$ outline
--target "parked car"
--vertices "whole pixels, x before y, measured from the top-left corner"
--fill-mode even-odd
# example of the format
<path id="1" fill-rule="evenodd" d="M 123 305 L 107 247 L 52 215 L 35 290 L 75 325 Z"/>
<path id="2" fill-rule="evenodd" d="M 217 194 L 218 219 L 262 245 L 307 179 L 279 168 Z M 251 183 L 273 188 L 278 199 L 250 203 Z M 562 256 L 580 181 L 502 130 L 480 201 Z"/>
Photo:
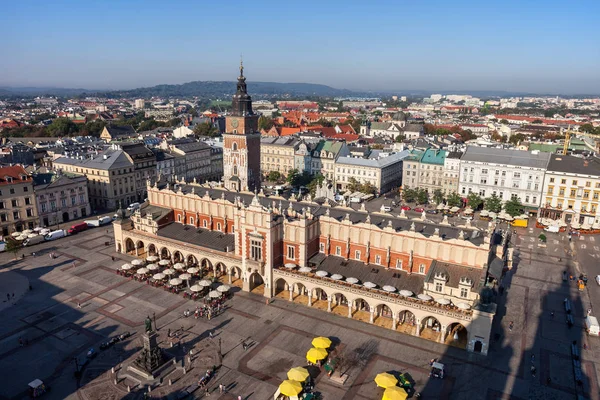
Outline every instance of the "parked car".
<path id="1" fill-rule="evenodd" d="M 392 210 L 393 209 L 389 206 L 384 206 L 386 205 L 382 206 L 382 210 L 385 212 L 391 212 Z"/>
<path id="2" fill-rule="evenodd" d="M 407 205 L 404 205 L 400 208 L 405 211 L 410 211 L 411 209 L 412 208 Z"/>
<path id="3" fill-rule="evenodd" d="M 425 209 L 421 207 L 417 207 L 412 210 L 419 213 L 422 213 L 424 210 Z"/>
<path id="4" fill-rule="evenodd" d="M 140 208 L 140 203 L 136 202 L 130 204 L 127 208 L 128 211 L 132 212 Z"/>
<path id="5" fill-rule="evenodd" d="M 68 234 L 72 235 L 88 229 L 88 225 L 86 222 L 82 222 L 71 226 L 68 230 Z"/>
<path id="6" fill-rule="evenodd" d="M 430 209 L 425 211 L 427 212 L 425 213 L 430 214 L 438 214 L 438 210 L 434 209 Z"/>

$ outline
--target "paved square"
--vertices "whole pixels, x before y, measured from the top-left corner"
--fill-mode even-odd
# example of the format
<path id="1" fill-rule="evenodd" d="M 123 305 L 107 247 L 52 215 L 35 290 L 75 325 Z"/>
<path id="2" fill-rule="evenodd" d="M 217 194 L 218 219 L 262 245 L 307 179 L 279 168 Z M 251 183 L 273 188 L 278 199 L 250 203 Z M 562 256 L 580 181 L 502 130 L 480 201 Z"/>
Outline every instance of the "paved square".
<path id="1" fill-rule="evenodd" d="M 132 258 L 114 252 L 105 230 L 99 228 L 27 250 L 25 260 L 12 261 L 10 254 L 0 254 L 0 299 L 8 291 L 18 292 L 14 304 L 6 303 L 0 313 L 3 323 L 0 327 L 0 399 L 24 397 L 30 380 L 40 378 L 54 387 L 47 399 L 92 399 L 125 397 L 127 383 L 137 392 L 136 381 L 127 378 L 114 385 L 110 369 L 140 351 L 139 337 L 146 316 L 156 317 L 160 345 L 175 355 L 194 350 L 188 374 L 172 374 L 173 386 L 163 385 L 154 389 L 157 396 L 184 389 L 203 372 L 200 366 L 213 361 L 217 343 L 221 343 L 223 365 L 209 386 L 215 399 L 270 399 L 289 368 L 306 365 L 305 355 L 314 336 L 327 336 L 336 340 L 338 353 L 355 354 L 357 363 L 347 368 L 348 380 L 343 386 L 333 382 L 320 370 L 313 368 L 316 386 L 325 399 L 380 399 L 382 391 L 372 381 L 377 372 L 392 371 L 408 374 L 424 399 L 572 399 L 577 392 L 598 400 L 598 388 L 600 340 L 585 336 L 582 331 L 583 317 L 592 302 L 594 286 L 579 293 L 572 282 L 562 282 L 562 270 L 582 268 L 572 257 L 575 251 L 579 257 L 593 259 L 593 237 L 577 242 L 577 247 L 558 235 L 550 237 L 547 249 L 537 246 L 537 230 L 518 231 L 515 250 L 515 265 L 503 281 L 506 291 L 498 300 L 498 314 L 494 322 L 490 354 L 485 357 L 291 302 L 278 298 L 266 306 L 264 297 L 239 291 L 228 302 L 224 313 L 210 320 L 182 317 L 183 310 L 195 308 L 195 303 L 177 295 L 117 275 L 114 270 Z M 89 347 L 97 348 L 102 340 L 127 331 L 135 333 L 130 339 L 102 352 L 85 367 L 79 382 L 74 376 L 76 363 L 82 363 Z M 583 386 L 578 389 L 574 382 L 570 344 L 574 341 L 588 348 L 582 352 L 584 376 Z M 430 379 L 428 361 L 436 357 L 447 366 L 447 379 Z M 575 326 L 568 329 L 563 304 L 565 297 L 572 302 Z M 221 395 L 214 392 L 220 382 L 227 387 L 228 393 Z M 176 338 L 167 338 L 167 331 L 182 333 Z M 48 257 L 49 250 L 60 255 L 55 260 Z M 1 286 L 4 281 L 25 283 L 11 283 L 11 289 Z M 532 364 L 538 370 L 534 378 L 529 371 Z M 243 350 L 242 341 L 251 344 L 250 349 Z M 38 257 L 29 255 L 34 249 Z"/>

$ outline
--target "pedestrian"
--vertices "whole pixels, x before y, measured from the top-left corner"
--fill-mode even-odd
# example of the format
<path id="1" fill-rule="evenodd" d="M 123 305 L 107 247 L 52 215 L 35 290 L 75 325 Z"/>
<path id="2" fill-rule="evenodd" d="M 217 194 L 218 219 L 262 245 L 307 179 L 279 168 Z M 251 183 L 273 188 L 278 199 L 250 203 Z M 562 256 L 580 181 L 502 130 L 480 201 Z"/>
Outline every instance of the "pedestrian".
<path id="1" fill-rule="evenodd" d="M 72 267 L 75 268 L 75 263 L 73 260 L 72 265 Z"/>
<path id="2" fill-rule="evenodd" d="M 167 335 L 169 337 L 171 337 L 171 331 L 169 327 Z"/>
<path id="3" fill-rule="evenodd" d="M 220 385 L 219 383 L 219 393 L 223 393 L 224 387 L 225 386 L 221 383 Z"/>
<path id="4" fill-rule="evenodd" d="M 553 319 L 554 315 L 554 311 L 551 311 L 551 316 Z"/>
<path id="5" fill-rule="evenodd" d="M 115 257 L 113 256 L 111 256 L 112 261 L 114 262 L 115 261 Z"/>
<path id="6" fill-rule="evenodd" d="M 7 301 L 10 301 L 10 295 L 11 294 L 7 293 Z"/>
<path id="7" fill-rule="evenodd" d="M 23 340 L 20 336 L 19 338 L 19 343 L 20 347 L 23 347 Z"/>
<path id="8" fill-rule="evenodd" d="M 213 337 L 213 335 L 212 331 L 209 331 L 209 336 L 212 340 Z"/>
<path id="9" fill-rule="evenodd" d="M 49 255 L 50 259 L 53 259 L 53 255 L 51 252 Z"/>
<path id="10" fill-rule="evenodd" d="M 242 400 L 242 397 L 240 396 L 238 396 L 237 400 Z"/>
<path id="11" fill-rule="evenodd" d="M 36 253 L 34 252 L 32 252 L 32 256 L 35 257 L 36 257 Z"/>
<path id="12" fill-rule="evenodd" d="M 514 322 L 512 321 L 510 321 L 509 326 L 509 330 L 511 331 L 513 330 Z"/>
<path id="13" fill-rule="evenodd" d="M 208 387 L 206 387 L 205 391 L 205 395 L 208 396 L 210 396 L 210 392 Z"/>
<path id="14" fill-rule="evenodd" d="M 81 309 L 81 305 L 79 301 L 77 304 L 77 308 Z"/>
<path id="15" fill-rule="evenodd" d="M 12 296 L 13 300 L 15 296 L 14 292 L 13 291 Z"/>

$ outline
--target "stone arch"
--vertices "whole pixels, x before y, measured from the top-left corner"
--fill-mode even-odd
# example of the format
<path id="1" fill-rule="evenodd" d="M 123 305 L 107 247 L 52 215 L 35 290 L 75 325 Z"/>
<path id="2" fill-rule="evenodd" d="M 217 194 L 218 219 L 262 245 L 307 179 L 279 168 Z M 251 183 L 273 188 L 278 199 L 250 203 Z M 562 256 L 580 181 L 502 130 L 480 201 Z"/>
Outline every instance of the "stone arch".
<path id="1" fill-rule="evenodd" d="M 436 317 L 432 316 L 427 316 L 422 318 L 419 325 L 419 336 L 426 339 L 438 342 L 440 341 L 440 337 L 442 333 L 442 325 Z"/>
<path id="2" fill-rule="evenodd" d="M 283 278 L 282 279 L 281 277 L 276 279 L 274 283 L 274 294 L 273 292 L 274 297 L 280 297 L 286 299 L 287 299 L 288 296 L 289 286 L 288 282 Z"/>
<path id="3" fill-rule="evenodd" d="M 264 281 L 262 276 L 256 271 L 254 271 L 248 276 L 249 289 L 252 293 L 253 291 L 256 293 L 264 294 Z"/>
<path id="4" fill-rule="evenodd" d="M 415 315 L 412 311 L 408 310 L 402 310 L 398 313 L 397 326 L 397 330 L 404 333 L 411 335 L 415 335 L 417 327 L 417 319 Z"/>
<path id="5" fill-rule="evenodd" d="M 171 254 L 168 248 L 167 247 L 163 247 L 160 249 L 159 256 L 162 259 L 170 259 Z"/>
<path id="6" fill-rule="evenodd" d="M 323 288 L 319 287 L 315 287 L 309 292 L 311 295 L 311 300 L 310 305 L 322 310 L 327 310 L 328 304 L 328 294 Z"/>
<path id="7" fill-rule="evenodd" d="M 230 284 L 240 287 L 243 287 L 242 274 L 242 269 L 236 266 L 232 266 L 231 268 L 230 266 Z"/>
<path id="8" fill-rule="evenodd" d="M 189 254 L 186 259 L 187 266 L 189 267 L 194 266 L 198 264 L 198 260 L 197 259 L 193 254 Z"/>
<path id="9" fill-rule="evenodd" d="M 465 349 L 467 348 L 468 340 L 468 330 L 463 324 L 456 322 L 449 324 L 445 332 L 445 344 Z"/>
<path id="10" fill-rule="evenodd" d="M 148 255 L 157 255 L 157 253 L 156 246 L 153 244 L 149 244 L 147 250 Z"/>
<path id="11" fill-rule="evenodd" d="M 380 326 L 387 328 L 393 328 L 393 320 L 394 314 L 391 308 L 387 304 L 381 303 L 376 305 L 374 309 L 373 316 L 373 324 Z"/>
<path id="12" fill-rule="evenodd" d="M 331 302 L 331 312 L 338 314 L 338 315 L 347 316 L 348 312 L 348 307 L 349 301 L 347 297 L 343 293 L 335 292 L 330 296 Z"/>
<path id="13" fill-rule="evenodd" d="M 176 250 L 177 251 L 173 252 L 173 260 L 175 263 L 182 262 L 184 261 L 184 257 L 182 253 L 180 251 Z"/>
<path id="14" fill-rule="evenodd" d="M 134 255 L 135 253 L 135 245 L 132 239 L 130 238 L 126 238 L 125 243 L 125 250 L 127 254 L 131 254 Z"/>
<path id="15" fill-rule="evenodd" d="M 211 274 L 213 270 L 213 266 L 211 262 L 211 261 L 206 258 L 203 258 L 200 262 L 200 267 L 202 271 L 202 274 L 205 275 L 209 273 L 210 272 Z"/>
<path id="16" fill-rule="evenodd" d="M 222 276 L 227 274 L 227 267 L 221 262 L 219 262 L 215 265 L 214 270 L 216 272 L 216 276 Z"/>
<path id="17" fill-rule="evenodd" d="M 351 307 L 348 311 L 348 317 L 360 320 L 361 321 L 368 322 L 370 318 L 370 314 L 371 306 L 369 302 L 362 298 L 356 298 L 352 300 Z"/>

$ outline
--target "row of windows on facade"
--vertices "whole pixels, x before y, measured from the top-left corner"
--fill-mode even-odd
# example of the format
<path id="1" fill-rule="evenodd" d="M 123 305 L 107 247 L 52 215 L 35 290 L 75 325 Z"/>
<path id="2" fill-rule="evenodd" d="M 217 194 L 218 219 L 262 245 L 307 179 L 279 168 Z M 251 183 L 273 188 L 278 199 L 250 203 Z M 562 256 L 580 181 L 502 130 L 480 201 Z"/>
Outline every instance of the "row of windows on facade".
<path id="1" fill-rule="evenodd" d="M 12 216 L 13 214 L 13 220 L 16 221 L 20 219 L 21 215 L 20 211 L 13 211 Z M 8 220 L 8 214 L 4 213 L 0 213 L 0 222 L 7 222 Z M 33 209 L 26 209 L 26 216 L 29 217 L 33 217 Z"/>
<path id="2" fill-rule="evenodd" d="M 195 225 L 195 218 L 193 217 L 189 217 L 188 220 L 188 225 Z M 216 225 L 216 230 L 218 231 L 222 231 L 222 224 L 218 221 Z M 183 223 L 183 217 L 180 213 L 177 218 L 177 222 Z M 203 220 L 202 227 L 204 228 L 208 228 L 208 224 L 207 220 Z M 232 227 L 232 232 L 234 231 L 234 227 Z"/>
<path id="3" fill-rule="evenodd" d="M 370 170 L 369 169 L 368 174 L 366 170 L 347 169 L 343 168 L 340 169 L 338 166 L 337 171 L 339 173 L 346 173 L 351 174 L 355 176 L 361 175 L 361 170 L 363 176 L 368 176 L 370 177 L 378 175 L 374 171 Z"/>
<path id="4" fill-rule="evenodd" d="M 527 182 L 526 190 L 532 190 L 532 184 L 535 191 L 539 190 L 539 184 L 537 183 L 533 184 L 532 182 Z M 505 184 L 505 179 L 497 180 L 499 179 L 494 179 L 493 183 L 494 187 L 499 185 L 503 187 Z M 512 187 L 517 189 L 521 187 L 521 181 L 512 181 Z M 468 180 L 467 182 L 467 177 L 464 177 L 462 183 L 473 183 L 473 176 L 469 176 Z M 487 184 L 487 178 L 480 178 L 479 184 Z M 490 185 L 491 183 L 493 181 L 490 181 Z"/>
<path id="5" fill-rule="evenodd" d="M 48 210 L 48 203 L 44 202 L 40 203 L 41 212 L 47 212 Z M 56 209 L 56 202 L 54 201 L 49 201 L 50 211 L 55 211 Z M 84 195 L 80 195 L 79 198 L 79 204 L 84 204 L 87 202 L 86 199 Z M 75 196 L 71 196 L 71 206 L 75 206 L 77 203 L 78 205 L 77 200 Z M 65 198 L 61 199 L 61 207 L 67 207 L 67 200 L 68 199 Z"/>
<path id="6" fill-rule="evenodd" d="M 591 207 L 590 212 L 595 213 L 597 212 L 598 208 L 596 204 L 592 204 Z M 587 207 L 588 205 L 589 204 L 585 203 L 581 205 L 581 211 L 584 212 L 588 212 Z M 559 200 L 556 207 L 562 209 L 564 202 Z M 546 202 L 547 206 L 551 206 L 551 198 L 546 198 Z M 575 204 L 568 204 L 568 209 L 573 209 L 574 205 Z"/>
<path id="7" fill-rule="evenodd" d="M 442 166 L 437 166 L 427 165 L 426 169 L 424 164 L 421 169 L 425 169 L 429 170 L 432 169 L 436 172 L 439 168 L 440 171 L 444 169 L 443 168 Z M 419 164 L 412 164 L 406 163 L 406 167 L 407 169 L 411 169 L 411 165 L 412 165 L 412 169 L 418 169 Z M 450 169 L 454 169 L 452 165 Z"/>
<path id="8" fill-rule="evenodd" d="M 536 204 L 537 204 L 537 196 L 533 196 L 527 195 L 526 194 L 524 202 L 526 203 L 530 203 L 530 199 L 531 199 L 531 203 Z M 461 191 L 461 194 L 465 195 L 473 192 L 472 188 L 468 188 L 463 187 Z M 503 192 L 498 192 L 494 190 L 493 192 L 492 190 L 492 195 L 498 196 L 501 200 L 503 197 Z M 480 197 L 485 197 L 486 195 L 486 190 L 484 189 L 480 189 L 478 193 Z M 522 200 L 520 196 L 517 194 L 512 193 L 514 194 L 511 194 L 511 199 L 517 199 Z"/>
<path id="9" fill-rule="evenodd" d="M 12 199 L 11 202 L 11 207 L 14 208 L 19 207 L 20 205 L 19 199 Z M 23 198 L 25 205 L 32 205 L 31 200 L 29 197 L 25 197 Z M 0 201 L 0 209 L 4 209 L 7 208 L 4 201 Z"/>
<path id="10" fill-rule="evenodd" d="M 574 186 L 578 186 L 578 180 L 573 179 L 571 182 L 571 185 Z M 585 187 L 591 188 L 592 182 L 590 181 L 585 181 Z M 567 179 L 561 179 L 561 183 L 559 184 L 566 185 L 567 183 Z M 555 178 L 551 177 L 549 180 L 549 183 L 555 183 Z M 595 188 L 600 188 L 600 182 L 596 182 L 595 184 Z"/>
<path id="11" fill-rule="evenodd" d="M 16 194 L 16 192 L 15 188 L 9 188 L 9 194 Z M 27 186 L 23 186 L 23 192 L 29 192 L 29 187 Z M 1 189 L 0 192 L 0 196 L 4 195 L 3 194 Z"/>
<path id="12" fill-rule="evenodd" d="M 499 176 L 506 177 L 506 172 L 505 170 L 499 171 L 501 170 L 495 170 L 494 174 L 495 176 Z M 474 167 L 468 168 L 464 167 L 466 168 L 463 168 L 463 173 L 474 173 L 475 169 Z M 514 171 L 513 173 L 513 177 L 516 178 L 521 178 L 521 172 L 518 172 Z M 486 175 L 490 172 L 489 171 L 488 169 L 481 169 L 481 173 L 482 175 Z M 530 180 L 534 179 L 534 175 L 528 175 L 528 179 Z M 540 175 L 535 175 L 535 180 L 539 180 L 540 179 Z"/>
<path id="13" fill-rule="evenodd" d="M 577 189 L 569 189 L 570 198 L 581 197 L 585 199 L 590 199 L 590 191 L 581 188 Z M 547 192 L 548 195 L 553 195 L 555 187 L 549 185 Z M 565 196 L 566 188 L 560 187 L 558 196 Z M 594 191 L 592 197 L 594 200 L 598 200 L 600 196 L 599 192 Z"/>

